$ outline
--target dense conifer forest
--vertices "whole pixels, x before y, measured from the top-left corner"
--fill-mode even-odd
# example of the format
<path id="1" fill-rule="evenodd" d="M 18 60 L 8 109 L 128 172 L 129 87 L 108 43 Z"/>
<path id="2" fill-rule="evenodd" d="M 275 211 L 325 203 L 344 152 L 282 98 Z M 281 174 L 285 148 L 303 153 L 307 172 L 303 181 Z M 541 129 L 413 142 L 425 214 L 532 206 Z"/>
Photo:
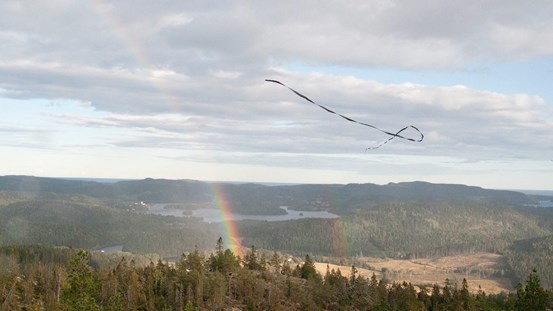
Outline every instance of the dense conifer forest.
<path id="1" fill-rule="evenodd" d="M 317 272 L 309 255 L 305 255 L 304 260 L 298 263 L 292 262 L 275 251 L 270 257 L 259 253 L 253 246 L 242 259 L 223 247 L 222 240 L 218 239 L 214 252 L 206 253 L 197 250 L 183 255 L 173 264 L 159 260 L 125 254 L 111 255 L 77 249 L 31 246 L 5 247 L 0 249 L 0 310 L 201 310 L 545 310 L 553 305 L 553 292 L 542 287 L 539 276 L 533 271 L 517 288 L 516 293 L 489 295 L 482 291 L 471 293 L 465 280 L 458 284 L 446 283 L 442 288 L 437 285 L 425 288 L 416 287 L 409 283 L 391 283 L 373 276 L 368 278 L 359 275 L 354 265 L 348 275 L 328 268 L 324 276 Z"/>

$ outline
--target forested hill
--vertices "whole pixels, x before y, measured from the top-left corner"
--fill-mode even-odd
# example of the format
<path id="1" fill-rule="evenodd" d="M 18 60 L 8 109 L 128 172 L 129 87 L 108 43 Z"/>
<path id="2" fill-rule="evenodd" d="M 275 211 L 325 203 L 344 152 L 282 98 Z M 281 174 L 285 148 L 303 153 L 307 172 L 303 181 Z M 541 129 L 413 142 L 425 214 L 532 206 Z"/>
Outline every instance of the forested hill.
<path id="1" fill-rule="evenodd" d="M 462 185 L 436 184 L 421 182 L 392 183 L 387 185 L 365 184 L 330 185 L 289 185 L 271 186 L 256 184 L 211 183 L 191 180 L 168 180 L 150 179 L 109 183 L 23 176 L 5 176 L 0 179 L 0 246 L 33 244 L 78 247 L 93 249 L 114 245 L 123 245 L 125 251 L 144 254 L 156 253 L 166 257 L 178 256 L 195 248 L 204 249 L 221 234 L 219 225 L 205 223 L 199 218 L 180 218 L 146 214 L 136 210 L 145 206 L 136 202 L 155 203 L 174 203 L 177 208 L 191 209 L 216 206 L 217 201 L 227 200 L 233 213 L 250 214 L 274 214 L 286 212 L 279 206 L 287 206 L 298 211 L 323 210 L 341 215 L 334 219 L 314 219 L 308 218 L 274 222 L 260 221 L 236 221 L 234 225 L 243 246 L 252 246 L 298 255 L 309 253 L 314 255 L 340 258 L 369 256 L 413 259 L 426 257 L 449 256 L 478 252 L 503 254 L 520 282 L 535 267 L 548 286 L 553 286 L 553 272 L 549 263 L 553 252 L 553 209 L 531 207 L 533 197 L 518 192 L 492 190 Z"/>
<path id="2" fill-rule="evenodd" d="M 33 193 L 40 192 L 83 195 L 105 199 L 131 201 L 141 201 L 151 203 L 214 204 L 214 187 L 224 194 L 237 213 L 266 214 L 278 214 L 284 212 L 278 207 L 285 206 L 298 210 L 326 210 L 342 215 L 378 206 L 385 203 L 442 202 L 476 202 L 480 203 L 491 202 L 518 206 L 534 203 L 531 197 L 519 192 L 486 189 L 462 185 L 444 184 L 434 184 L 423 182 L 390 183 L 386 185 L 366 184 L 326 185 L 303 185 L 269 186 L 258 184 L 211 183 L 191 180 L 179 180 L 149 179 L 106 183 L 25 176 L 1 176 L 0 181 L 0 191 L 13 191 Z"/>
<path id="3" fill-rule="evenodd" d="M 91 181 L 70 180 L 54 178 L 50 178 L 27 176 L 2 176 L 0 179 L 0 191 L 41 192 L 46 192 L 62 194 L 76 194 L 89 196 L 98 198 L 117 199 L 136 201 L 146 201 L 152 203 L 180 202 L 183 201 L 190 202 L 203 201 L 207 200 L 206 196 L 209 192 L 209 185 L 203 182 L 184 180 L 178 180 L 148 179 L 132 181 L 123 181 L 112 183 L 106 183 Z"/>

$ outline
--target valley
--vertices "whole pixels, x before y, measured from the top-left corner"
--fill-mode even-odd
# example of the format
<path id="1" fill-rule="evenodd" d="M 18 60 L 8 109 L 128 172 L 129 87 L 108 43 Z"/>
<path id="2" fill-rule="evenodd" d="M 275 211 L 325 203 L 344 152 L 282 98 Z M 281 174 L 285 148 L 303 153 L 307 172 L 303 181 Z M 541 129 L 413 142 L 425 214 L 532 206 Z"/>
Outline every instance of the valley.
<path id="1" fill-rule="evenodd" d="M 396 282 L 407 281 L 422 287 L 445 283 L 446 278 L 455 283 L 466 277 L 472 292 L 478 291 L 478 285 L 487 293 L 510 291 L 535 268 L 546 286 L 553 286 L 553 269 L 547 262 L 553 252 L 553 212 L 548 208 L 534 206 L 551 197 L 526 195 L 520 192 L 484 189 L 475 187 L 417 182 L 382 185 L 366 184 L 332 185 L 275 185 L 210 183 L 190 180 L 159 180 L 151 179 L 105 183 L 22 176 L 2 176 L 0 180 L 0 246 L 24 245 L 64 246 L 91 249 L 100 249 L 107 246 L 121 246 L 121 251 L 139 254 L 157 254 L 164 258 L 177 258 L 194 250 L 211 251 L 218 237 L 242 244 L 236 248 L 244 255 L 251 246 L 269 254 L 274 251 L 298 258 L 309 254 L 326 269 L 326 262 L 351 268 L 352 263 L 360 270 Z"/>

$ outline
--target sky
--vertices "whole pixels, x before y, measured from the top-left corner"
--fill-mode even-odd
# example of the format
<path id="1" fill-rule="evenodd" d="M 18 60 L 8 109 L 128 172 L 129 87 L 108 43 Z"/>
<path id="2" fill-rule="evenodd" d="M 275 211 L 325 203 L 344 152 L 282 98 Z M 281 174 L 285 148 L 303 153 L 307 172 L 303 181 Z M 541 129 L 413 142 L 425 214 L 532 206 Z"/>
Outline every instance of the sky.
<path id="1" fill-rule="evenodd" d="M 58 177 L 135 179 L 152 178 L 291 183 L 377 183 L 420 181 L 474 185 L 488 188 L 553 190 L 553 1 L 521 1 L 499 0 L 435 1 L 356 1 L 144 1 L 64 0 L 32 1 L 0 1 L 0 175 L 26 175 Z M 322 105 L 347 116 L 391 132 L 413 124 L 425 135 L 421 143 L 395 139 L 375 150 L 368 149 L 388 139 L 384 133 L 346 121 L 311 104 L 286 89 L 265 79 L 277 79 Z M 417 132 L 407 130 L 405 136 L 417 138 Z"/>

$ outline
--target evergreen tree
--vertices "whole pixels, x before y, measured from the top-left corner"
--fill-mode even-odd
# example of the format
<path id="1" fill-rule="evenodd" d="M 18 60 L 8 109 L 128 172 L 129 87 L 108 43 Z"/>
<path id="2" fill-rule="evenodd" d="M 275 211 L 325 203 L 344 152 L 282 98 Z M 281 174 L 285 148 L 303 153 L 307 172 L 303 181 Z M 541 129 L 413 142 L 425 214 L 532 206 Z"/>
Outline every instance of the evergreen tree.
<path id="1" fill-rule="evenodd" d="M 220 272 L 224 273 L 222 274 L 227 274 L 232 273 L 236 271 L 240 268 L 240 264 L 239 257 L 234 255 L 229 249 L 226 249 L 219 260 L 221 269 Z"/>
<path id="2" fill-rule="evenodd" d="M 442 310 L 443 308 L 443 298 L 440 292 L 440 287 L 436 284 L 435 283 L 431 291 L 429 311 L 433 311 Z"/>
<path id="3" fill-rule="evenodd" d="M 98 294 L 99 284 L 95 279 L 95 275 L 89 265 L 90 258 L 90 254 L 84 250 L 80 250 L 71 261 L 68 276 L 69 288 L 64 294 L 64 301 L 69 310 L 73 310 L 77 311 L 84 310 L 89 310 L 93 311 L 97 310 L 101 310 L 100 306 L 96 303 L 95 296 Z"/>
<path id="4" fill-rule="evenodd" d="M 318 273 L 316 270 L 314 263 L 308 254 L 305 257 L 305 259 L 304 264 L 301 266 L 300 271 L 300 277 L 304 279 L 318 279 L 319 277 Z"/>
<path id="5" fill-rule="evenodd" d="M 465 278 L 463 278 L 461 290 L 456 291 L 457 296 L 458 296 L 457 300 L 459 300 L 463 309 L 463 310 L 467 311 L 474 310 L 474 305 L 473 300 L 468 289 L 468 284 Z"/>
<path id="6" fill-rule="evenodd" d="M 245 267 L 246 267 L 251 270 L 262 270 L 263 268 L 258 257 L 257 251 L 254 245 L 252 245 L 249 251 L 245 256 L 244 261 Z"/>
<path id="7" fill-rule="evenodd" d="M 219 237 L 216 244 L 216 254 L 217 256 L 221 256 L 223 253 L 224 245 L 222 237 Z"/>
<path id="8" fill-rule="evenodd" d="M 375 275 L 368 279 L 360 275 L 353 266 L 350 277 L 343 276 L 340 271 L 328 268 L 323 281 L 314 268 L 313 260 L 306 255 L 305 262 L 297 267 L 295 277 L 288 273 L 286 277 L 272 271 L 253 271 L 238 264 L 236 256 L 229 250 L 219 252 L 214 258 L 227 258 L 233 262 L 231 275 L 217 271 L 209 271 L 205 268 L 210 262 L 198 250 L 182 257 L 175 266 L 159 261 L 156 266 L 153 262 L 146 266 L 137 265 L 134 260 L 121 259 L 116 268 L 94 264 L 95 269 L 91 269 L 90 254 L 85 251 L 72 251 L 59 265 L 49 266 L 43 261 L 45 256 L 15 251 L 11 255 L 26 263 L 17 263 L 21 270 L 0 273 L 0 311 L 15 310 L 52 310 L 59 311 L 82 310 L 163 310 L 228 310 L 232 309 L 257 310 L 427 310 L 435 311 L 442 310 L 466 311 L 475 310 L 548 310 L 552 292 L 543 288 L 535 269 L 528 277 L 525 283 L 519 285 L 516 293 L 486 295 L 481 289 L 476 295 L 468 292 L 468 284 L 465 279 L 459 287 L 446 281 L 445 287 L 434 286 L 430 295 L 424 287 L 417 295 L 412 285 L 404 282 L 387 284 L 385 280 L 378 280 Z M 32 260 L 41 261 L 38 265 L 33 264 Z"/>
<path id="9" fill-rule="evenodd" d="M 282 264 L 282 259 L 280 255 L 275 251 L 271 257 L 269 264 L 273 269 L 274 272 L 279 273 L 280 273 Z"/>
<path id="10" fill-rule="evenodd" d="M 216 244 L 216 250 L 215 254 L 210 254 L 208 261 L 208 266 L 210 271 L 216 271 L 224 273 L 229 273 L 235 270 L 238 265 L 239 267 L 239 261 L 229 249 L 223 250 L 223 240 L 220 236 Z"/>
<path id="11" fill-rule="evenodd" d="M 528 310 L 537 311 L 546 310 L 548 302 L 547 301 L 547 294 L 541 286 L 539 275 L 538 277 L 537 272 L 534 268 L 526 280 L 526 285 L 523 287 L 520 283 L 517 287 L 517 300 L 515 306 L 517 310 Z"/>

